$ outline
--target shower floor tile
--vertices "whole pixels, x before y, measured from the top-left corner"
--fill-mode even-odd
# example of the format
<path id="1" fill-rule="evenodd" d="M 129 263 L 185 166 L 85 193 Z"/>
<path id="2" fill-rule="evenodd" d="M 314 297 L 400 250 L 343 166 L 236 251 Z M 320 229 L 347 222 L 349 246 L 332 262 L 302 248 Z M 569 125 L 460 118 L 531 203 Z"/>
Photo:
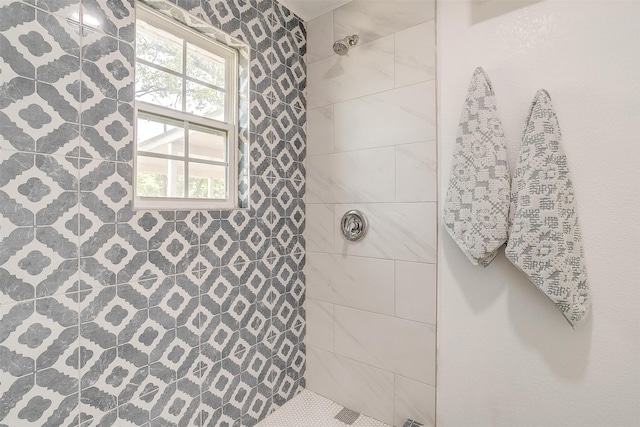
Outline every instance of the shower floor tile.
<path id="1" fill-rule="evenodd" d="M 292 399 L 255 426 L 258 427 L 343 427 L 348 425 L 335 419 L 335 415 L 344 407 L 332 401 L 309 390 L 305 389 L 298 395 Z M 361 414 L 356 421 L 350 426 L 359 427 L 392 427 L 387 424 Z"/>

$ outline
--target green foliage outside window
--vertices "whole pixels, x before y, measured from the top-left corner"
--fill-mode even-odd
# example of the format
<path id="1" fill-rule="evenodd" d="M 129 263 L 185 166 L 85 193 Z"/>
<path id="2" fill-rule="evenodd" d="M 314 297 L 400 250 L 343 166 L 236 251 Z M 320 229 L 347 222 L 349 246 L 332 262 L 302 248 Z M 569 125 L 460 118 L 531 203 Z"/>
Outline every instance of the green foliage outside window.
<path id="1" fill-rule="evenodd" d="M 138 64 L 136 82 L 136 97 L 155 104 L 182 111 L 182 86 L 184 82 L 182 78 L 151 67 Z M 183 71 L 182 58 L 182 46 L 169 43 L 138 30 L 136 39 L 138 56 L 145 60 L 180 73 Z M 187 85 L 187 111 L 196 114 L 207 117 L 213 117 L 224 109 L 224 93 L 209 87 L 190 82 Z M 193 77 L 211 81 L 224 82 L 225 65 L 215 61 L 208 61 L 193 55 L 189 55 L 189 62 L 188 73 Z"/>

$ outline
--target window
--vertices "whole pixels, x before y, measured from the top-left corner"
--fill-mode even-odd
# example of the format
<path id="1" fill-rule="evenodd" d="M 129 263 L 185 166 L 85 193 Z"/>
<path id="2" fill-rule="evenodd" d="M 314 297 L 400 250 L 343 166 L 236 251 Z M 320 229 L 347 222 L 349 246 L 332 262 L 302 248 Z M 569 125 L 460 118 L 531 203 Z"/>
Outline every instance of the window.
<path id="1" fill-rule="evenodd" d="M 237 200 L 237 181 L 236 156 L 238 149 L 237 106 L 238 52 L 215 40 L 210 39 L 171 19 L 139 5 L 136 26 L 136 145 L 135 168 L 135 207 L 153 209 L 234 208 Z"/>

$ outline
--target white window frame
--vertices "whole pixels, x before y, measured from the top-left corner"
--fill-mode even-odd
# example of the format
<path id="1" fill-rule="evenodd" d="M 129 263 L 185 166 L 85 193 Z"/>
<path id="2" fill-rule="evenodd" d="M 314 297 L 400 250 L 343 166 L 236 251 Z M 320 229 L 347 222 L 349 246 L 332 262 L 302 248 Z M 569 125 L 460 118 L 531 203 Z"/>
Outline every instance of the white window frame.
<path id="1" fill-rule="evenodd" d="M 219 209 L 232 209 L 238 206 L 238 172 L 237 168 L 238 138 L 238 77 L 239 73 L 238 52 L 220 42 L 203 36 L 185 25 L 138 2 L 136 6 L 137 18 L 153 26 L 183 39 L 183 69 L 181 73 L 153 64 L 154 69 L 159 69 L 181 78 L 183 82 L 182 94 L 183 110 L 186 102 L 186 82 L 191 81 L 214 88 L 225 93 L 225 122 L 185 112 L 155 105 L 135 99 L 134 166 L 133 180 L 134 184 L 134 209 L 162 210 Z M 140 197 L 137 193 L 138 156 L 137 149 L 137 124 L 139 111 L 184 122 L 185 146 L 183 156 L 174 156 L 161 154 L 145 153 L 145 157 L 180 160 L 185 162 L 185 197 Z M 201 164 L 209 164 L 213 166 L 226 166 L 226 198 L 220 199 L 188 198 L 189 164 L 191 162 Z M 190 43 L 213 53 L 225 59 L 225 89 L 186 76 L 186 43 Z M 227 132 L 226 162 L 189 158 L 189 123 Z M 136 55 L 136 64 L 141 63 L 147 65 L 144 60 L 139 60 Z"/>

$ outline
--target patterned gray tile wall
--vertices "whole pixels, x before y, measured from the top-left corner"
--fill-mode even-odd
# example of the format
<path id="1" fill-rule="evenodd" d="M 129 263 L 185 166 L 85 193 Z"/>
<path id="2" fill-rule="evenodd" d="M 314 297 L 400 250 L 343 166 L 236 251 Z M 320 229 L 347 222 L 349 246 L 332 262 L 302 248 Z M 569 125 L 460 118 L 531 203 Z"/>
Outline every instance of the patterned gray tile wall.
<path id="1" fill-rule="evenodd" d="M 304 277 L 302 271 L 305 258 L 304 226 L 305 156 L 305 65 L 306 35 L 302 21 L 272 0 L 177 0 L 178 6 L 252 45 L 249 158 L 251 162 L 250 210 L 141 212 L 132 210 L 134 0 L 2 0 L 0 12 L 0 426 L 206 426 L 251 425 L 294 395 L 304 383 L 305 355 Z"/>

